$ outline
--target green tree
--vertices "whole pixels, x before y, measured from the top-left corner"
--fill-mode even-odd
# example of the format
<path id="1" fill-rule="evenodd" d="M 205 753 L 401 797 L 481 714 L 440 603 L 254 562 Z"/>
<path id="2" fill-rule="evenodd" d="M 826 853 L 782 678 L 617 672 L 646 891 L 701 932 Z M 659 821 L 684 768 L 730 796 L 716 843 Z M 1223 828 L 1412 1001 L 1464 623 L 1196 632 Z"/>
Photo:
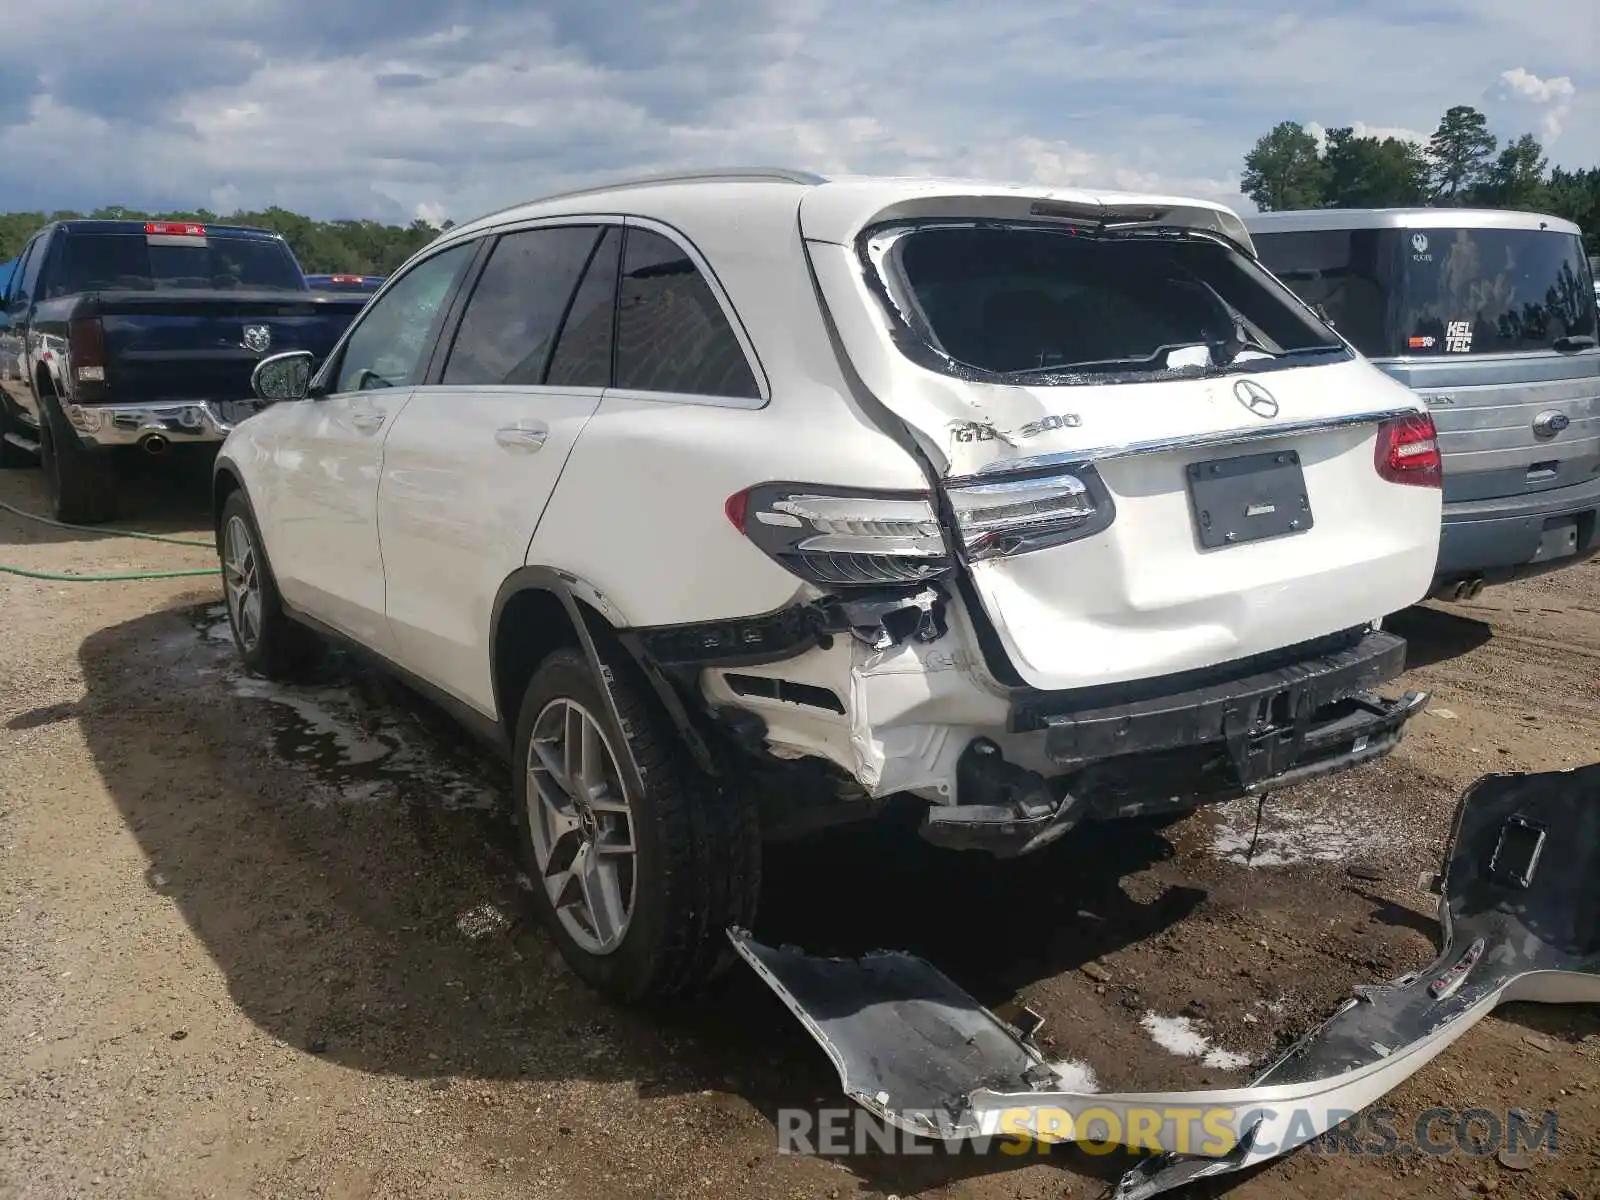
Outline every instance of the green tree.
<path id="1" fill-rule="evenodd" d="M 1504 147 L 1488 172 L 1486 180 L 1473 194 L 1474 202 L 1501 208 L 1539 211 L 1546 207 L 1549 197 L 1546 176 L 1548 160 L 1539 141 L 1530 132 Z"/>
<path id="2" fill-rule="evenodd" d="M 1600 254 L 1600 166 L 1573 171 L 1558 167 L 1552 170 L 1547 186 L 1547 203 L 1549 213 L 1574 221 L 1583 229 L 1589 253 Z"/>
<path id="3" fill-rule="evenodd" d="M 1358 137 L 1349 126 L 1328 131 L 1323 157 L 1327 181 L 1327 199 L 1334 207 L 1389 207 L 1417 205 L 1427 198 L 1429 186 L 1429 164 L 1421 148 L 1408 141 L 1395 138 Z"/>
<path id="4" fill-rule="evenodd" d="M 1245 157 L 1241 189 L 1264 211 L 1321 207 L 1325 202 L 1326 172 L 1319 158 L 1316 139 L 1300 125 L 1291 121 L 1283 121 L 1258 140 Z"/>
<path id="5" fill-rule="evenodd" d="M 1480 110 L 1468 105 L 1456 105 L 1447 110 L 1428 143 L 1427 156 L 1432 168 L 1433 196 L 1456 204 L 1470 188 L 1485 181 L 1491 158 L 1497 148 L 1497 139 L 1487 130 L 1487 118 Z"/>

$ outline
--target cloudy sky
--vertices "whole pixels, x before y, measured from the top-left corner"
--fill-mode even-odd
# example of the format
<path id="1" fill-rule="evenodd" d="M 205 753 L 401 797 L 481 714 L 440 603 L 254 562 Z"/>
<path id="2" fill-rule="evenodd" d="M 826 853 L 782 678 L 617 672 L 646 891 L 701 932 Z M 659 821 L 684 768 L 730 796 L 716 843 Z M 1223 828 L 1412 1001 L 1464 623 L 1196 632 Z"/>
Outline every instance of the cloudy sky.
<path id="1" fill-rule="evenodd" d="M 1600 22 L 1593 0 L 1330 0 L 1299 16 L 1261 0 L 1042 3 L 1038 0 L 263 0 L 50 0 L 0 4 L 0 210 L 126 206 L 231 209 L 277 203 L 321 217 L 457 218 L 613 174 L 711 164 L 781 164 L 830 171 L 957 174 L 1195 193 L 1236 201 L 1241 156 L 1277 120 L 1425 135 L 1451 103 L 1478 104 L 1501 136 L 1538 132 L 1557 164 L 1600 164 Z"/>

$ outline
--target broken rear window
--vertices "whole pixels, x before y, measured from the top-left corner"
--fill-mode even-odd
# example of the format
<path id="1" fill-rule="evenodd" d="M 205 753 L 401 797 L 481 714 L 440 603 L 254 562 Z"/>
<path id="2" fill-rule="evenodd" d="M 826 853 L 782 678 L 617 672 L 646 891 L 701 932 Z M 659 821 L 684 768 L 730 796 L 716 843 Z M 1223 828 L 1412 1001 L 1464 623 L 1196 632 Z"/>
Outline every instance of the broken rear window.
<path id="1" fill-rule="evenodd" d="M 1039 383 L 1094 383 L 1224 371 L 1236 364 L 1256 370 L 1349 356 L 1338 337 L 1245 255 L 1212 238 L 1179 232 L 1096 235 L 1056 228 L 925 225 L 874 234 L 867 248 L 900 315 L 933 355 L 918 354 L 915 344 L 905 347 L 932 368 L 979 378 L 1037 376 Z"/>

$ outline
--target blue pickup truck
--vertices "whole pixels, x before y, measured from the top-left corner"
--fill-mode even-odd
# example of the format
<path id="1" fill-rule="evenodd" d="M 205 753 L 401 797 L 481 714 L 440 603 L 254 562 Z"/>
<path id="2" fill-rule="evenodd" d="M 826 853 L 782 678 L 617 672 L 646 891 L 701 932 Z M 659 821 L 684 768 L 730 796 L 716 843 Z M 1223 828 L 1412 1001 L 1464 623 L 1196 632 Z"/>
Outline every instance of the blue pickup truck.
<path id="1" fill-rule="evenodd" d="M 55 518 L 84 525 L 112 519 L 118 506 L 118 457 L 131 452 L 162 456 L 177 447 L 220 443 L 234 424 L 258 411 L 249 380 L 260 358 L 283 350 L 308 349 L 320 362 L 369 297 L 313 292 L 283 237 L 266 230 L 171 221 L 67 220 L 48 224 L 29 241 L 0 293 L 0 468 L 42 464 Z"/>

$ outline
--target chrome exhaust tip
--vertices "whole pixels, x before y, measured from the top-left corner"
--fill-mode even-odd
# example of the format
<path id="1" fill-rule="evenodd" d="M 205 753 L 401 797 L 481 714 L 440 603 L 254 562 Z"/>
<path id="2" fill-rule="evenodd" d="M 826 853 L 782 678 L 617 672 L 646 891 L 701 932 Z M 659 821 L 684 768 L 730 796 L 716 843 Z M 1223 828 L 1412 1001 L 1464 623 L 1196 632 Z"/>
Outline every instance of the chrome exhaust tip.
<path id="1" fill-rule="evenodd" d="M 160 456 L 166 453 L 169 448 L 168 438 L 160 434 L 150 434 L 140 441 L 141 448 L 148 454 L 152 456 Z"/>

